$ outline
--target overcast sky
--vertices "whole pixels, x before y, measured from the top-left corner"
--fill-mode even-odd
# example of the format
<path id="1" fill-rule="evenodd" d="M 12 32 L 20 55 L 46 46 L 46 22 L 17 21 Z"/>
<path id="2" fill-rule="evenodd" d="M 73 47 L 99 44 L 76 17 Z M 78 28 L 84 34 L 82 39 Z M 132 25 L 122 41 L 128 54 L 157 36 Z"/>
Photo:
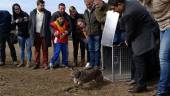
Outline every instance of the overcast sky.
<path id="1" fill-rule="evenodd" d="M 56 11 L 58 7 L 57 7 L 59 3 L 65 3 L 66 5 L 66 10 L 68 13 L 68 8 L 71 6 L 75 6 L 79 13 L 84 13 L 84 11 L 86 8 L 85 3 L 84 5 L 84 0 L 45 0 L 46 9 L 47 9 L 52 12 L 52 13 Z M 35 8 L 36 8 L 36 0 L 0 0 L 0 10 L 9 10 L 7 11 L 12 12 L 12 8 L 11 8 L 14 3 L 16 3 L 20 4 L 22 9 L 27 12 L 29 13 L 31 11 Z M 106 1 L 108 0 L 103 0 Z"/>
<path id="2" fill-rule="evenodd" d="M 57 7 L 59 3 L 65 3 L 66 5 L 66 10 L 68 11 L 69 6 L 73 6 L 72 5 L 76 7 L 78 11 L 78 12 L 83 13 L 85 9 L 86 8 L 83 0 L 45 0 L 46 3 L 45 4 L 47 9 L 52 12 L 52 13 L 56 11 L 58 7 Z M 7 11 L 12 12 L 12 8 L 11 8 L 14 3 L 16 3 L 20 4 L 23 10 L 29 13 L 31 11 L 35 8 L 36 8 L 36 0 L 0 0 L 0 10 L 9 10 Z"/>

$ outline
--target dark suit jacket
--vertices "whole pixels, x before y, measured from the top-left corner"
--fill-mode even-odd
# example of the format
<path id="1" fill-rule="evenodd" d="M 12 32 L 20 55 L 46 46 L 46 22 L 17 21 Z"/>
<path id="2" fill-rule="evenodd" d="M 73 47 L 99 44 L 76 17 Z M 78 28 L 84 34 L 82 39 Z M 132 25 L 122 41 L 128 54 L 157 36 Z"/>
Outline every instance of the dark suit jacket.
<path id="1" fill-rule="evenodd" d="M 51 45 L 51 35 L 50 24 L 51 14 L 48 10 L 44 10 L 44 14 L 45 14 L 43 19 L 43 23 L 41 29 L 41 33 L 40 33 L 42 37 L 44 37 L 47 41 L 48 44 L 47 44 L 49 48 Z M 36 30 L 36 19 L 37 9 L 35 9 L 30 13 L 29 24 L 29 28 L 30 36 L 33 42 L 32 42 L 34 46 L 34 42 Z"/>
<path id="2" fill-rule="evenodd" d="M 156 44 L 156 40 L 159 40 L 159 27 L 157 23 L 152 17 L 149 13 L 139 2 L 135 1 L 127 1 L 125 4 L 125 9 L 122 15 L 122 19 L 121 19 L 125 26 L 125 30 L 127 33 L 127 41 L 128 43 L 132 48 L 134 55 L 141 55 L 155 48 Z"/>

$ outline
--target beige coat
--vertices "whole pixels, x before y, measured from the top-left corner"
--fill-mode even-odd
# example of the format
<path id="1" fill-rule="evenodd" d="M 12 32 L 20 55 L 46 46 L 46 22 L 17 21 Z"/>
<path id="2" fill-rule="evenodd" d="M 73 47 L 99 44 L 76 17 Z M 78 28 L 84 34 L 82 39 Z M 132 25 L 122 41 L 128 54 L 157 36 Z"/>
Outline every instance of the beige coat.
<path id="1" fill-rule="evenodd" d="M 157 21 L 159 24 L 161 31 L 166 29 L 169 28 L 170 28 L 170 0 L 138 0 L 141 1 L 142 4 L 148 8 L 151 13 Z"/>

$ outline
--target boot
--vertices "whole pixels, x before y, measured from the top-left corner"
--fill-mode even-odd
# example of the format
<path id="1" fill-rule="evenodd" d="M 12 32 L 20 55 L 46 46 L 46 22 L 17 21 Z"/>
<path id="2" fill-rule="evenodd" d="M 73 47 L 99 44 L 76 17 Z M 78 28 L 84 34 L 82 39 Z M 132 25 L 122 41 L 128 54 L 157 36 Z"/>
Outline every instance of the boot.
<path id="1" fill-rule="evenodd" d="M 139 93 L 148 91 L 146 87 L 144 86 L 145 87 L 141 86 L 135 86 L 132 88 L 128 89 L 128 92 L 133 93 Z"/>

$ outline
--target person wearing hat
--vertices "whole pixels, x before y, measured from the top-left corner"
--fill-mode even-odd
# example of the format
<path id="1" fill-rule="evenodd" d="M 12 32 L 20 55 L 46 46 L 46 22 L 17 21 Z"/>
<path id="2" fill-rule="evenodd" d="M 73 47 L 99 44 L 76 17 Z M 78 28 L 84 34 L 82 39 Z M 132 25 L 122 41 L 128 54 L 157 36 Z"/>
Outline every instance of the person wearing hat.
<path id="1" fill-rule="evenodd" d="M 121 20 L 124 23 L 125 27 L 125 32 L 127 32 L 127 37 L 126 41 L 128 45 L 128 46 L 132 48 L 132 53 L 136 71 L 135 73 L 136 77 L 136 81 L 137 83 L 134 87 L 129 89 L 128 92 L 135 93 L 143 92 L 147 90 L 147 79 L 146 81 L 147 72 L 146 74 L 147 65 L 151 64 L 155 64 L 156 58 L 155 45 L 156 47 L 156 40 L 159 40 L 159 27 L 157 23 L 152 17 L 145 7 L 144 7 L 137 1 L 116 0 L 110 0 L 109 3 L 110 4 L 112 9 L 122 15 Z M 150 70 L 154 70 L 156 69 L 152 69 Z"/>
<path id="2" fill-rule="evenodd" d="M 78 53 L 79 45 L 80 43 L 81 57 L 81 61 L 80 66 L 84 66 L 85 64 L 85 44 L 82 39 L 80 30 L 79 30 L 77 25 L 76 24 L 78 19 L 84 19 L 83 15 L 79 14 L 74 6 L 70 6 L 69 10 L 71 19 L 72 27 L 73 25 L 72 29 L 73 29 L 72 33 L 73 47 L 73 56 L 74 58 L 73 65 L 76 66 L 78 65 L 78 57 L 77 59 Z M 89 62 L 88 60 L 87 62 Z"/>

